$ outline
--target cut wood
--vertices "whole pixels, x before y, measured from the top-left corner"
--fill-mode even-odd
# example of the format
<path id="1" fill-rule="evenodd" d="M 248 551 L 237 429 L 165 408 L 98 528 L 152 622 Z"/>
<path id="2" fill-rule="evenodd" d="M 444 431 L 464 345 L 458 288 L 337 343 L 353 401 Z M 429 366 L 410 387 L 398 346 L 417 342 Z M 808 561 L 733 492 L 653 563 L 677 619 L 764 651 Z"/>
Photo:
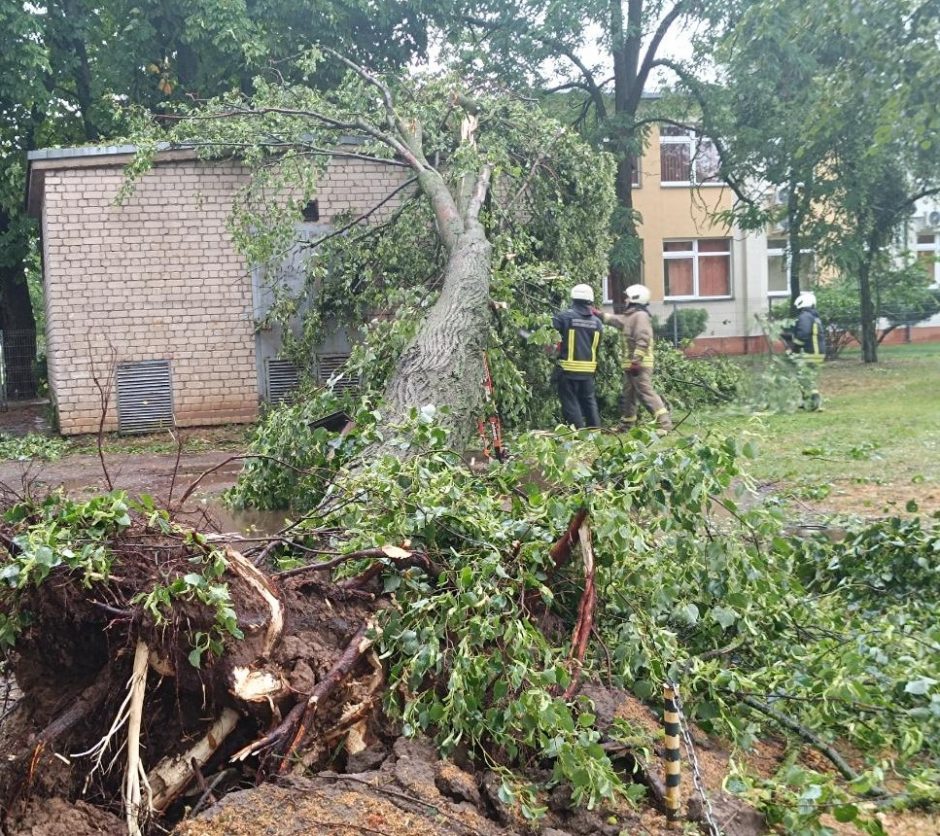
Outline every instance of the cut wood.
<path id="1" fill-rule="evenodd" d="M 266 603 L 270 611 L 263 649 L 263 655 L 268 658 L 283 632 L 284 622 L 283 606 L 278 594 L 268 578 L 250 561 L 231 547 L 226 547 L 225 552 L 230 570 L 239 576 L 254 589 Z"/>
<path id="2" fill-rule="evenodd" d="M 163 759 L 147 776 L 153 794 L 151 803 L 154 810 L 160 814 L 177 798 L 196 777 L 193 768 L 193 762 L 200 768 L 206 763 L 237 725 L 240 715 L 234 709 L 225 708 L 206 733 L 196 744 L 186 751 L 175 756 Z"/>

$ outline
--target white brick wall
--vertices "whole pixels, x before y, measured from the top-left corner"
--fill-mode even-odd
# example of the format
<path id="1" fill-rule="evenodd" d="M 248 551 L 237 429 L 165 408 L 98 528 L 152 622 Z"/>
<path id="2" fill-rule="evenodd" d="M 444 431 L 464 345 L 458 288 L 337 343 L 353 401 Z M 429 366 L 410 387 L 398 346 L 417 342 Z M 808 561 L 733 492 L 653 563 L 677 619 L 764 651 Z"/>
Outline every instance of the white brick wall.
<path id="1" fill-rule="evenodd" d="M 176 420 L 180 427 L 255 420 L 258 400 L 250 276 L 227 231 L 227 221 L 236 192 L 247 182 L 248 172 L 236 163 L 187 160 L 159 163 L 137 183 L 133 193 L 121 206 L 114 202 L 125 175 L 115 159 L 97 156 L 72 167 L 44 165 L 43 234 L 47 335 L 51 385 L 64 435 L 97 431 L 101 400 L 93 377 L 105 384 L 115 362 L 167 359 L 171 362 Z M 338 158 L 330 163 L 317 192 L 321 223 L 341 213 L 365 214 L 410 176 L 404 168 Z M 383 221 L 402 202 L 399 194 L 372 217 Z M 114 395 L 104 424 L 109 431 L 118 427 Z"/>

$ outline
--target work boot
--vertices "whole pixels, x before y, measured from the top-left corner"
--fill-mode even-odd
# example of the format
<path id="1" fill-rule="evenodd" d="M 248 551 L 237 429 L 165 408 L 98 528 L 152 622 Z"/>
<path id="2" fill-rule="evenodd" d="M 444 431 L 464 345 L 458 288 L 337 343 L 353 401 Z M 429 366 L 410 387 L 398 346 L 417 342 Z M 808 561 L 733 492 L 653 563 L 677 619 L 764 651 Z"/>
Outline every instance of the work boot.
<path id="1" fill-rule="evenodd" d="M 812 393 L 809 399 L 809 403 L 807 407 L 808 411 L 820 411 L 822 407 L 821 402 L 821 397 L 819 393 Z"/>

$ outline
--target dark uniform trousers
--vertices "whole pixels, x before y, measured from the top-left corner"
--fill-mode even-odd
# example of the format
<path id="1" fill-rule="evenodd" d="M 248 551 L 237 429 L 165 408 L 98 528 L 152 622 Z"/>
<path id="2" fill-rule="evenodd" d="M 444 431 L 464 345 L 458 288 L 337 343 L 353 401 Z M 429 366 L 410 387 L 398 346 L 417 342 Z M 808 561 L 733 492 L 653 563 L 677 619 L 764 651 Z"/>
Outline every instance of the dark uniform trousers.
<path id="1" fill-rule="evenodd" d="M 572 374 L 561 371 L 558 377 L 558 389 L 563 417 L 566 423 L 573 424 L 576 428 L 593 427 L 600 427 L 601 421 L 596 396 L 594 375 Z"/>

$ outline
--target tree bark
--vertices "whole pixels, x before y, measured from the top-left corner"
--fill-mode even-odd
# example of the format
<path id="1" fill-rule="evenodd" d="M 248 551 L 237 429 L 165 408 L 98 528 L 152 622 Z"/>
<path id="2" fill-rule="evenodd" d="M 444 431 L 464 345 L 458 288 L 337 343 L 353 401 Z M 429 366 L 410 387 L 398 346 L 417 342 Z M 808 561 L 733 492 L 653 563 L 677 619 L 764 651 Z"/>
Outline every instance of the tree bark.
<path id="1" fill-rule="evenodd" d="M 877 363 L 877 347 L 875 311 L 870 278 L 871 264 L 870 258 L 866 257 L 861 262 L 858 273 L 861 315 L 861 329 L 863 362 L 868 363 Z"/>
<path id="2" fill-rule="evenodd" d="M 629 0 L 627 11 L 627 25 L 625 30 L 621 0 L 610 0 L 610 28 L 614 75 L 614 131 L 617 139 L 618 153 L 615 189 L 618 207 L 615 220 L 615 244 L 621 257 L 611 259 L 609 279 L 610 292 L 615 312 L 623 312 L 626 307 L 624 292 L 629 285 L 640 282 L 642 261 L 638 254 L 628 258 L 623 257 L 626 248 L 617 244 L 625 239 L 639 239 L 634 213 L 632 182 L 635 155 L 633 151 L 636 142 L 635 127 L 636 110 L 643 90 L 637 91 L 637 84 L 642 85 L 643 79 L 638 74 L 643 12 L 643 0 Z"/>
<path id="3" fill-rule="evenodd" d="M 456 238 L 447 263 L 441 295 L 404 351 L 386 390 L 384 400 L 387 419 L 393 423 L 406 419 L 410 410 L 429 404 L 450 410 L 440 421 L 451 433 L 450 446 L 457 450 L 465 449 L 482 401 L 483 359 L 488 328 L 491 246 L 480 223 L 472 220 Z"/>

